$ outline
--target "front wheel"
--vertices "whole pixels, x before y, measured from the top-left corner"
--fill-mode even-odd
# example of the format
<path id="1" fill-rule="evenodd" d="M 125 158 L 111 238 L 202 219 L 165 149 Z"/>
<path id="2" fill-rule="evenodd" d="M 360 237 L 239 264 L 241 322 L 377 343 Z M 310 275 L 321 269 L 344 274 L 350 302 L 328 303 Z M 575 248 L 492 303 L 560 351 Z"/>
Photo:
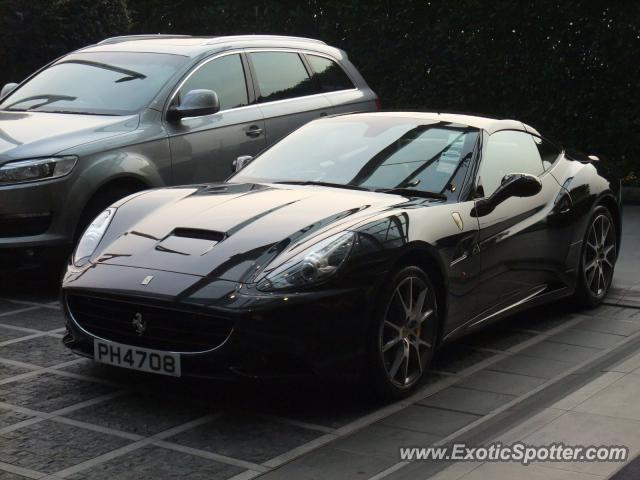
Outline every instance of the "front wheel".
<path id="1" fill-rule="evenodd" d="M 437 302 L 434 287 L 428 276 L 421 268 L 414 266 L 407 266 L 397 272 L 382 293 L 369 341 L 372 368 L 370 372 L 370 379 L 375 389 L 385 397 L 396 398 L 403 398 L 409 395 L 418 385 L 429 365 L 434 351 L 438 323 Z"/>
<path id="2" fill-rule="evenodd" d="M 588 226 L 583 245 L 577 286 L 576 290 L 575 299 L 580 306 L 595 307 L 603 301 L 612 283 L 615 262 L 617 257 L 616 247 L 617 243 L 616 229 L 611 214 L 607 208 L 600 206 L 594 210 Z"/>

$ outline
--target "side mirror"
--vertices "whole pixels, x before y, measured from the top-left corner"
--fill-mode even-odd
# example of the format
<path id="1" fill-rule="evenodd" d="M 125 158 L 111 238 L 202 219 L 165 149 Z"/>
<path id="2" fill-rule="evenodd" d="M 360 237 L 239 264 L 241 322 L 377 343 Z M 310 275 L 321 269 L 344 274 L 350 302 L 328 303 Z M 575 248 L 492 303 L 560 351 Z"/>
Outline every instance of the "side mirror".
<path id="1" fill-rule="evenodd" d="M 9 94 L 16 89 L 19 85 L 18 83 L 6 83 L 2 88 L 0 92 L 0 99 L 3 98 Z"/>
<path id="2" fill-rule="evenodd" d="M 589 160 L 597 162 L 598 161 L 600 161 L 600 158 L 596 155 L 588 155 Z"/>
<path id="3" fill-rule="evenodd" d="M 182 99 L 181 103 L 170 107 L 167 113 L 167 119 L 170 121 L 177 121 L 187 117 L 196 117 L 214 114 L 220 110 L 220 103 L 217 95 L 215 91 L 204 89 L 190 90 Z"/>
<path id="4" fill-rule="evenodd" d="M 232 169 L 234 173 L 239 171 L 245 167 L 247 165 L 253 160 L 253 156 L 247 155 L 243 155 L 245 156 L 240 156 L 235 159 L 232 164 Z"/>
<path id="5" fill-rule="evenodd" d="M 534 175 L 523 173 L 507 174 L 503 179 L 500 185 L 490 197 L 482 199 L 476 201 L 476 205 L 472 212 L 472 216 L 483 216 L 492 212 L 499 204 L 512 197 L 529 197 L 534 196 L 541 191 L 542 185 L 539 179 Z"/>

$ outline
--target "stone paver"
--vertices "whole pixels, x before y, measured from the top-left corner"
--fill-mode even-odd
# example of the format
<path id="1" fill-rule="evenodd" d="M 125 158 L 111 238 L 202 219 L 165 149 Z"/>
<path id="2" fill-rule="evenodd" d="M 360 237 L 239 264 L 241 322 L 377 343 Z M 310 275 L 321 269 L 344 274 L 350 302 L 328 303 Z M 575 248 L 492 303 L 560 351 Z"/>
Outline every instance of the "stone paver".
<path id="1" fill-rule="evenodd" d="M 555 360 L 538 358 L 519 354 L 515 354 L 507 357 L 489 366 L 488 370 L 510 373 L 546 379 L 550 379 L 573 367 L 573 363 L 566 362 Z"/>
<path id="2" fill-rule="evenodd" d="M 606 388 L 604 388 L 574 408 L 575 411 L 579 412 L 623 418 L 634 419 L 640 421 L 640 375 L 633 374 L 629 374 L 618 379 Z M 609 375 L 615 375 L 613 372 Z"/>
<path id="3" fill-rule="evenodd" d="M 550 341 L 543 341 L 523 350 L 521 354 L 530 356 L 575 363 L 580 363 L 588 360 L 596 356 L 601 351 L 599 349 Z"/>
<path id="4" fill-rule="evenodd" d="M 599 349 L 606 349 L 624 340 L 624 336 L 610 333 L 597 332 L 576 328 L 572 328 L 552 336 L 548 339 L 551 341 Z"/>
<path id="5" fill-rule="evenodd" d="M 23 362 L 45 367 L 56 365 L 65 362 L 78 359 L 70 350 L 63 346 L 60 337 L 41 336 L 27 340 L 7 345 L 0 347 L 0 358 Z"/>
<path id="6" fill-rule="evenodd" d="M 384 425 L 416 431 L 444 437 L 480 418 L 480 416 L 472 414 L 459 412 L 424 406 L 409 406 L 409 407 L 385 419 L 381 423 Z"/>
<path id="7" fill-rule="evenodd" d="M 0 327 L 0 342 L 4 342 L 15 339 L 29 335 L 31 334 L 27 332 L 1 326 Z"/>
<path id="8" fill-rule="evenodd" d="M 21 467 L 48 473 L 53 473 L 76 464 L 123 446 L 130 442 L 129 440 L 52 421 L 43 421 L 13 431 L 0 434 L 0 461 Z"/>
<path id="9" fill-rule="evenodd" d="M 472 389 L 509 395 L 521 395 L 530 391 L 542 384 L 544 380 L 539 378 L 503 372 L 484 370 L 477 373 L 461 381 L 458 385 L 464 387 Z"/>
<path id="10" fill-rule="evenodd" d="M 229 414 L 224 414 L 209 422 L 171 437 L 167 440 L 178 444 L 256 463 L 262 463 L 319 437 L 323 433 L 294 425 L 253 417 Z"/>
<path id="11" fill-rule="evenodd" d="M 21 421 L 26 420 L 32 417 L 23 413 L 16 412 L 0 407 L 0 429 L 16 424 Z"/>
<path id="12" fill-rule="evenodd" d="M 0 363 L 0 380 L 7 379 L 23 373 L 26 373 L 30 371 L 29 369 L 14 365 L 10 364 Z"/>
<path id="13" fill-rule="evenodd" d="M 525 467 L 519 464 L 511 463 L 485 463 L 464 476 L 460 477 L 455 480 L 512 480 L 516 478 L 525 478 L 528 480 L 605 480 L 604 476 L 593 475 L 588 473 L 579 473 L 555 469 L 539 465 L 529 465 Z M 443 480 L 448 477 L 442 476 Z"/>
<path id="14" fill-rule="evenodd" d="M 480 415 L 485 415 L 516 398 L 517 396 L 492 392 L 477 391 L 453 386 L 445 389 L 418 402 L 418 404 Z"/>
<path id="15" fill-rule="evenodd" d="M 0 316 L 0 325 L 2 323 L 15 326 L 43 331 L 48 331 L 64 327 L 64 317 L 62 311 L 50 308 L 42 307 L 21 312 L 14 314 Z M 21 308 L 28 308 L 30 305 L 22 305 Z"/>
<path id="16" fill-rule="evenodd" d="M 84 480 L 88 478 L 96 480 L 177 480 L 181 479 L 198 480 L 220 480 L 229 478 L 244 471 L 242 468 L 189 454 L 155 446 L 145 446 L 117 458 L 95 466 L 67 478 L 74 480 Z"/>
<path id="17" fill-rule="evenodd" d="M 294 462 L 286 464 L 278 469 L 261 476 L 259 480 L 344 480 L 367 479 L 394 464 L 395 460 L 363 455 L 331 448 L 325 448 L 308 453 L 305 457 L 305 462 Z"/>
<path id="18" fill-rule="evenodd" d="M 579 412 L 569 411 L 559 417 L 537 431 L 524 438 L 525 443 L 533 445 L 546 445 L 556 442 L 561 442 L 567 445 L 624 445 L 629 448 L 631 459 L 640 451 L 640 421 Z M 578 472 L 607 476 L 620 468 L 621 464 L 617 462 L 559 462 L 551 464 L 553 468 Z"/>
<path id="19" fill-rule="evenodd" d="M 331 444 L 332 448 L 336 448 L 342 450 L 359 454 L 393 459 L 397 460 L 399 457 L 399 446 L 426 446 L 431 445 L 441 439 L 441 436 L 399 428 L 396 428 L 380 424 L 376 424 L 348 436 L 340 439 Z"/>
<path id="20" fill-rule="evenodd" d="M 145 436 L 150 436 L 187 422 L 211 412 L 200 407 L 169 395 L 165 397 L 160 394 L 145 393 L 122 396 L 77 410 L 65 415 L 70 418 L 122 431 Z"/>
<path id="21" fill-rule="evenodd" d="M 62 376 L 51 373 L 45 373 L 6 384 L 0 385 L 0 401 L 38 411 L 49 412 L 70 406 L 105 394 L 115 392 L 114 388 L 101 384 Z"/>

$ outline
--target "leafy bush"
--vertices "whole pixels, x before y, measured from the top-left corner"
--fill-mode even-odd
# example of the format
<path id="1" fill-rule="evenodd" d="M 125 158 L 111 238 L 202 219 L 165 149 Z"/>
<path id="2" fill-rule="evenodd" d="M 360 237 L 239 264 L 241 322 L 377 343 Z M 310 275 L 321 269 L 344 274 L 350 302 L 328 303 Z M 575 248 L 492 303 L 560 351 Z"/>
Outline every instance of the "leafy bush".
<path id="1" fill-rule="evenodd" d="M 0 0 L 0 84 L 12 81 L 20 81 L 37 69 L 63 54 L 113 35 L 125 34 L 130 30 L 131 21 L 125 0 Z"/>
<path id="2" fill-rule="evenodd" d="M 385 0 L 306 0 L 295 2 L 259 0 L 129 0 L 134 33 L 180 33 L 198 35 L 218 35 L 248 33 L 291 34 L 318 38 L 344 49 L 388 108 L 472 112 L 521 119 L 569 148 L 596 154 L 616 165 L 621 175 L 640 172 L 640 143 L 636 141 L 640 123 L 640 96 L 636 92 L 640 69 L 640 9 L 635 2 L 593 2 L 586 0 L 496 0 L 492 2 L 477 0 L 407 0 L 392 2 Z M 4 72 L 24 74 L 61 52 L 108 35 L 125 33 L 130 25 L 123 0 L 100 1 L 80 0 L 56 1 L 42 9 L 27 1 L 3 0 L 29 11 L 16 25 L 17 14 L 0 13 L 1 50 L 8 39 L 13 56 L 9 59 L 0 52 Z M 27 41 L 34 34 L 37 42 Z M 7 17 L 15 19 L 7 25 Z"/>

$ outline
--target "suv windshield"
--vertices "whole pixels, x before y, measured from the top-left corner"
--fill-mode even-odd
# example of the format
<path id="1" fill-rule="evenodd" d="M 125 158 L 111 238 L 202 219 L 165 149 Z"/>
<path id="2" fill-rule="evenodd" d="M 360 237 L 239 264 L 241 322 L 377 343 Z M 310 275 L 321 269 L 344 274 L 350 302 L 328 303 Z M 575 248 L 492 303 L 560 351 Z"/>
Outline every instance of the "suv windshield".
<path id="1" fill-rule="evenodd" d="M 478 129 L 455 126 L 441 122 L 426 123 L 405 118 L 378 117 L 351 117 L 315 121 L 296 131 L 266 151 L 229 180 L 233 182 L 320 182 L 362 187 L 373 190 L 407 188 L 423 191 L 441 193 L 445 191 L 465 160 L 470 160 L 478 135 Z"/>
<path id="2" fill-rule="evenodd" d="M 116 52 L 104 52 L 100 53 L 79 53 L 66 56 L 48 68 L 39 73 L 7 97 L 0 105 L 0 109 L 14 111 L 37 111 L 63 113 L 79 113 L 113 115 L 124 115 L 138 112 L 148 104 L 178 68 L 187 61 L 187 57 L 179 55 L 148 53 Z"/>

